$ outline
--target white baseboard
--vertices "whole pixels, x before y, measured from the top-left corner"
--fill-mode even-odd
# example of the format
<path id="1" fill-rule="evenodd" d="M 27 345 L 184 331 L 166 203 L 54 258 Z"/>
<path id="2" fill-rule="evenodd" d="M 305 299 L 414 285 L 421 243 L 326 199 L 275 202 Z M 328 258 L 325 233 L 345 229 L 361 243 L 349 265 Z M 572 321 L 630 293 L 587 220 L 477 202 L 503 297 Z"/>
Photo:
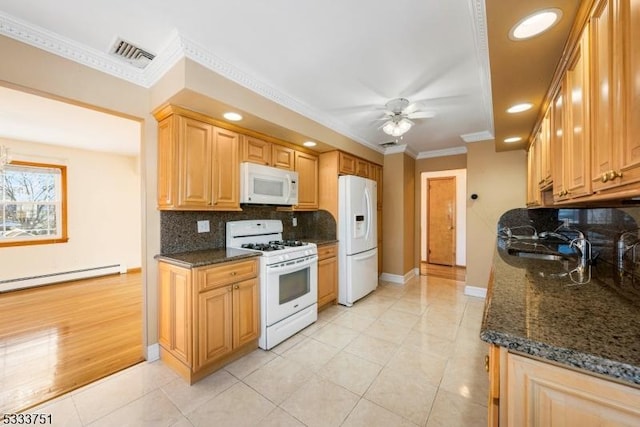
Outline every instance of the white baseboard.
<path id="1" fill-rule="evenodd" d="M 403 284 L 407 282 L 416 276 L 416 270 L 419 275 L 419 269 L 413 269 L 403 275 L 399 275 L 387 273 L 382 273 L 379 277 L 380 280 L 396 283 Z"/>
<path id="2" fill-rule="evenodd" d="M 486 288 L 477 287 L 473 286 L 465 286 L 464 294 L 468 296 L 483 298 L 486 298 L 486 294 L 487 290 Z"/>
<path id="3" fill-rule="evenodd" d="M 147 353 L 146 358 L 147 362 L 152 362 L 158 360 L 159 360 L 160 356 L 159 351 L 159 345 L 160 344 L 156 343 L 149 346 L 147 346 Z"/>

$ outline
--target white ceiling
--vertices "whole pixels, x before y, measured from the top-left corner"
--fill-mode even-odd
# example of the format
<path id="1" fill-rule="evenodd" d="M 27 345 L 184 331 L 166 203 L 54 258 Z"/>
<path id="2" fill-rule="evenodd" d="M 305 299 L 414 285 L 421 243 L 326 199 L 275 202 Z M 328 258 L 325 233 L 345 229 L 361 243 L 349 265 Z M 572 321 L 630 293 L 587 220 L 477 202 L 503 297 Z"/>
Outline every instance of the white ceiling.
<path id="1" fill-rule="evenodd" d="M 57 145 L 103 152 L 108 152 L 132 156 L 136 156 L 139 152 L 141 133 L 141 126 L 139 122 L 90 109 L 0 86 L 0 137 L 11 139 Z"/>
<path id="2" fill-rule="evenodd" d="M 116 38 L 120 37 L 157 55 L 152 64 L 168 64 L 176 38 L 189 45 L 192 56 L 214 57 L 232 76 L 240 74 L 249 86 L 267 88 L 271 97 L 302 113 L 343 134 L 371 147 L 393 140 L 379 129 L 384 104 L 392 98 L 404 97 L 412 101 L 422 101 L 425 110 L 435 113 L 433 118 L 419 120 L 400 142 L 415 154 L 465 149 L 461 136 L 490 138 L 494 134 L 483 0 L 353 0 L 340 2 L 281 0 L 264 1 L 256 0 L 232 1 L 112 0 L 108 2 L 16 0 L 2 0 L 0 11 L 0 33 L 51 50 L 39 39 L 46 39 L 82 53 L 77 58 L 92 56 L 110 62 L 107 54 Z M 113 58 L 123 70 L 120 76 L 142 85 L 152 85 L 162 71 L 157 65 L 143 72 Z M 48 134 L 57 121 L 45 114 L 40 115 L 45 131 L 34 129 L 42 123 L 33 117 L 34 105 L 28 126 L 13 126 L 14 138 L 18 132 L 30 130 L 32 138 Z M 0 119 L 6 114 L 21 114 L 8 109 L 4 94 L 0 94 Z M 4 120 L 0 125 L 2 132 L 11 127 Z M 112 143 L 122 136 L 106 136 Z M 104 132 L 87 131 L 94 136 Z M 97 144 L 93 136 L 88 143 Z M 119 126 L 106 126 L 114 131 Z"/>

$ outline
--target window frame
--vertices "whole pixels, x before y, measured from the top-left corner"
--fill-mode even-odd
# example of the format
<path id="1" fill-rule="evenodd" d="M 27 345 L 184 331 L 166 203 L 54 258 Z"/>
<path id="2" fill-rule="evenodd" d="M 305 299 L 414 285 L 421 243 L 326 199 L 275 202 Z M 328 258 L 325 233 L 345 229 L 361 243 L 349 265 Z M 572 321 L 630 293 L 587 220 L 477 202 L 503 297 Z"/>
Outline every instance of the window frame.
<path id="1" fill-rule="evenodd" d="M 68 236 L 67 211 L 67 167 L 64 165 L 19 161 L 14 161 L 9 162 L 8 166 L 24 166 L 37 168 L 56 169 L 60 170 L 60 196 L 61 194 L 60 209 L 61 235 L 57 238 L 45 238 L 41 239 L 27 238 L 20 240 L 4 241 L 0 240 L 0 248 L 5 247 L 19 246 L 38 245 L 50 244 L 67 243 L 69 239 Z"/>

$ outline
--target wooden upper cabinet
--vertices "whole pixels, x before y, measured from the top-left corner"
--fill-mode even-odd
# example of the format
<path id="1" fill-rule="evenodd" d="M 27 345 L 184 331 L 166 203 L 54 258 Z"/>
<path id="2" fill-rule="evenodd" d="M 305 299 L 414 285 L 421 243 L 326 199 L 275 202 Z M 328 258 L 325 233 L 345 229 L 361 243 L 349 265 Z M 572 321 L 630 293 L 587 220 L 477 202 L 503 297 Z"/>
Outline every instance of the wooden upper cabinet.
<path id="1" fill-rule="evenodd" d="M 618 174 L 622 185 L 636 183 L 635 194 L 640 192 L 640 185 L 637 184 L 640 180 L 640 86 L 640 52 L 638 48 L 638 40 L 640 40 L 640 0 L 620 0 L 621 22 L 620 26 L 622 43 L 615 45 L 623 50 L 623 68 L 621 72 L 621 102 L 623 113 L 615 116 L 623 118 L 622 133 L 622 149 Z M 619 136 L 614 133 L 615 138 Z"/>
<path id="2" fill-rule="evenodd" d="M 551 162 L 550 137 L 551 128 L 550 125 L 551 108 L 549 108 L 545 115 L 540 128 L 540 163 L 539 186 L 541 190 L 549 188 L 553 180 Z"/>
<path id="3" fill-rule="evenodd" d="M 356 159 L 356 175 L 367 178 L 370 178 L 370 163 L 365 160 L 361 159 Z"/>
<path id="4" fill-rule="evenodd" d="M 319 206 L 319 187 L 318 183 L 319 177 L 319 161 L 318 156 L 297 151 L 295 151 L 295 169 L 298 173 L 298 204 L 293 208 L 296 210 L 317 210 Z"/>
<path id="5" fill-rule="evenodd" d="M 377 185 L 377 209 L 380 210 L 382 209 L 382 202 L 383 204 L 382 194 L 383 184 L 382 186 L 383 178 L 383 167 L 376 164 L 371 164 L 369 168 L 370 175 L 369 177 L 375 181 Z"/>
<path id="6" fill-rule="evenodd" d="M 242 156 L 241 160 L 266 165 L 271 165 L 271 155 L 272 157 L 271 143 L 260 139 L 248 136 L 243 136 L 241 146 L 242 144 Z"/>
<path id="7" fill-rule="evenodd" d="M 564 115 L 566 132 L 563 139 L 565 148 L 563 155 L 565 170 L 564 176 L 566 189 L 570 198 L 582 197 L 591 194 L 590 163 L 590 136 L 588 108 L 589 90 L 589 34 L 587 26 L 581 37 L 579 42 L 570 58 L 564 81 L 564 91 L 565 108 Z"/>
<path id="8" fill-rule="evenodd" d="M 177 208 L 205 208 L 212 205 L 212 160 L 213 126 L 190 118 L 177 116 L 179 133 L 176 141 L 177 149 L 177 171 L 178 187 Z"/>
<path id="9" fill-rule="evenodd" d="M 176 145 L 174 141 L 176 138 L 174 134 L 176 130 L 175 121 L 171 116 L 160 121 L 158 127 L 158 200 L 158 208 L 172 207 L 176 202 L 174 199 L 175 195 L 175 186 L 177 182 L 176 174 L 177 170 L 174 165 L 176 160 Z"/>
<path id="10" fill-rule="evenodd" d="M 289 170 L 294 170 L 294 149 L 281 145 L 269 142 L 250 136 L 246 135 L 242 137 L 241 150 L 242 155 L 241 160 Z"/>
<path id="11" fill-rule="evenodd" d="M 291 170 L 295 170 L 295 155 L 296 151 L 291 148 L 276 144 L 272 144 L 272 166 L 284 169 Z"/>
<path id="12" fill-rule="evenodd" d="M 526 205 L 532 207 L 541 205 L 541 196 L 538 183 L 539 181 L 540 161 L 539 150 L 539 136 L 537 136 L 529 148 L 527 158 L 527 198 Z"/>
<path id="13" fill-rule="evenodd" d="M 590 20 L 591 44 L 591 117 L 592 147 L 592 184 L 595 191 L 607 188 L 615 185 L 615 181 L 609 178 L 609 173 L 617 167 L 615 160 L 616 151 L 613 142 L 613 129 L 614 105 L 612 97 L 614 90 L 613 73 L 613 43 L 614 39 L 612 1 L 604 0 L 597 2 Z"/>
<path id="14" fill-rule="evenodd" d="M 346 153 L 339 152 L 338 156 L 339 166 L 338 170 L 340 174 L 351 175 L 356 175 L 357 169 L 356 158 Z"/>
<path id="15" fill-rule="evenodd" d="M 564 141 L 563 137 L 564 133 L 564 94 L 562 85 L 554 97 L 550 107 L 551 111 L 550 122 L 550 148 L 551 164 L 553 179 L 553 196 L 554 200 L 560 200 L 566 197 L 564 178 L 564 163 L 563 159 L 564 145 Z"/>
<path id="16" fill-rule="evenodd" d="M 187 210 L 240 210 L 239 199 L 239 135 L 194 118 L 177 114 L 171 114 L 160 121 L 158 131 L 158 209 Z"/>
<path id="17" fill-rule="evenodd" d="M 220 128 L 214 127 L 214 136 L 212 170 L 213 180 L 212 202 L 214 210 L 240 210 L 239 175 L 239 159 L 238 155 L 239 147 L 239 134 Z"/>

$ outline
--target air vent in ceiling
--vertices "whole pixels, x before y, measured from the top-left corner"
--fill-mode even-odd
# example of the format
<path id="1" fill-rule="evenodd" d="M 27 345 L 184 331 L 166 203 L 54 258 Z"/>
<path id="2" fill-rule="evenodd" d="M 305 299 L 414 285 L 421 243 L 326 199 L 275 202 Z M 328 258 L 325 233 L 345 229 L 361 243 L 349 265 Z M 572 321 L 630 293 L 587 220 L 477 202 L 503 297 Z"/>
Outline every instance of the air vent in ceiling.
<path id="1" fill-rule="evenodd" d="M 391 141 L 387 142 L 381 143 L 379 145 L 385 148 L 392 146 L 398 145 L 398 142 L 396 141 Z"/>
<path id="2" fill-rule="evenodd" d="M 156 56 L 118 37 L 110 50 L 110 54 L 122 59 L 139 68 L 144 69 L 154 58 Z"/>

